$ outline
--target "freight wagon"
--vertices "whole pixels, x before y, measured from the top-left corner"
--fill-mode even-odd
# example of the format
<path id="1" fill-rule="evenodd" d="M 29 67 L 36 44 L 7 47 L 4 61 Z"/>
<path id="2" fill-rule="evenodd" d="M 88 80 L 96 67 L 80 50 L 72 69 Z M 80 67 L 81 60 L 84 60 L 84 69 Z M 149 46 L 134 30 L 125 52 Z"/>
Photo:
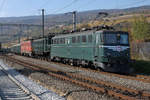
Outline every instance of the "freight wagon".
<path id="1" fill-rule="evenodd" d="M 21 44 L 21 55 L 26 56 L 32 56 L 32 40 L 28 40 L 26 41 L 22 41 Z"/>
<path id="2" fill-rule="evenodd" d="M 33 39 L 32 44 L 33 53 L 32 53 L 34 57 L 46 58 L 49 59 L 50 55 L 50 50 L 51 52 L 50 48 L 51 50 L 51 38 L 55 35 L 50 35 L 48 36 L 43 37 L 45 38 L 42 37 L 37 39 Z"/>
<path id="3" fill-rule="evenodd" d="M 11 46 L 10 49 L 11 52 L 17 54 L 21 54 L 21 45 L 19 44 L 18 44 Z"/>

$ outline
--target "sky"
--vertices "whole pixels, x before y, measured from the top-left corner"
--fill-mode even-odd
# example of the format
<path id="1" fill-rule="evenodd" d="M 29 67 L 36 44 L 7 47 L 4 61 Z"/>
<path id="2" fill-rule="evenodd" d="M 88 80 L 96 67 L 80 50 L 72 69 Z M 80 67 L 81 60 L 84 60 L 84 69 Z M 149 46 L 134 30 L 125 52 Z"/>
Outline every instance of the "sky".
<path id="1" fill-rule="evenodd" d="M 150 5 L 150 0 L 0 0 L 0 17 L 12 17 L 25 16 L 40 15 L 41 13 L 41 9 L 45 9 L 45 13 L 47 14 L 51 14 L 64 13 L 72 11 L 82 11 L 98 9 L 121 9 L 125 8 L 141 6 L 146 5 Z"/>

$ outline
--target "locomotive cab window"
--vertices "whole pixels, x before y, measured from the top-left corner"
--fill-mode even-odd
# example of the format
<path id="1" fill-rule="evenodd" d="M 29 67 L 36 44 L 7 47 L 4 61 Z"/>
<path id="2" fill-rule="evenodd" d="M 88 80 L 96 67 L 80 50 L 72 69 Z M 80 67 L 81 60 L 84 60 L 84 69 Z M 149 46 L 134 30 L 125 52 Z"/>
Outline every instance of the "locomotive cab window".
<path id="1" fill-rule="evenodd" d="M 53 39 L 53 44 L 56 44 L 56 39 Z"/>
<path id="2" fill-rule="evenodd" d="M 56 44 L 59 44 L 59 40 L 57 38 L 56 40 Z"/>
<path id="3" fill-rule="evenodd" d="M 60 44 L 63 44 L 63 40 L 64 39 L 60 38 Z"/>
<path id="4" fill-rule="evenodd" d="M 51 39 L 49 37 L 48 39 L 48 45 L 52 44 L 51 43 Z"/>
<path id="5" fill-rule="evenodd" d="M 61 38 L 58 38 L 58 44 L 61 44 Z"/>
<path id="6" fill-rule="evenodd" d="M 77 39 L 77 43 L 80 43 L 80 36 L 78 36 Z"/>
<path id="7" fill-rule="evenodd" d="M 65 38 L 62 38 L 62 43 L 65 44 Z"/>
<path id="8" fill-rule="evenodd" d="M 103 44 L 104 41 L 103 34 L 100 34 L 100 40 Z"/>
<path id="9" fill-rule="evenodd" d="M 92 35 L 88 35 L 88 42 L 91 43 L 92 41 Z"/>
<path id="10" fill-rule="evenodd" d="M 113 34 L 107 33 L 105 34 L 104 35 L 104 44 L 117 44 L 117 38 L 116 34 Z"/>
<path id="11" fill-rule="evenodd" d="M 104 44 L 108 45 L 106 44 L 120 45 L 128 45 L 129 43 L 128 38 L 128 34 L 120 33 L 119 34 L 115 33 L 108 33 L 110 34 L 107 33 L 105 34 L 104 35 Z"/>
<path id="12" fill-rule="evenodd" d="M 54 44 L 56 44 L 56 39 L 54 39 Z"/>
<path id="13" fill-rule="evenodd" d="M 121 34 L 120 39 L 120 44 L 128 45 L 129 43 L 128 38 L 128 34 Z"/>
<path id="14" fill-rule="evenodd" d="M 86 39 L 86 35 L 83 35 L 82 37 L 82 41 L 84 44 L 87 40 Z"/>
<path id="15" fill-rule="evenodd" d="M 76 43 L 76 37 L 72 37 L 72 43 Z"/>
<path id="16" fill-rule="evenodd" d="M 62 39 L 58 38 L 58 44 L 61 44 L 61 40 Z"/>

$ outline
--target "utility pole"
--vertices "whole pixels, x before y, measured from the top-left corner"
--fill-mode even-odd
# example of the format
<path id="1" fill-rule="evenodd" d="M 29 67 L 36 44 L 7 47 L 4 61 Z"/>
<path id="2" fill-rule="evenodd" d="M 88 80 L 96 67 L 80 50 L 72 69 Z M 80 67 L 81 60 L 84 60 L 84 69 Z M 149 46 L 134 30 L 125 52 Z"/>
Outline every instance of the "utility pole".
<path id="1" fill-rule="evenodd" d="M 42 9 L 42 31 L 43 39 L 44 37 L 44 11 L 46 10 Z M 43 40 L 43 56 L 44 54 L 44 39 Z"/>
<path id="2" fill-rule="evenodd" d="M 27 34 L 27 39 L 29 39 L 30 35 L 29 30 L 30 32 L 29 27 L 30 26 L 26 26 L 27 32 L 26 30 Z"/>
<path id="3" fill-rule="evenodd" d="M 76 29 L 76 11 L 74 11 L 72 12 L 73 16 L 73 31 L 77 30 Z"/>
<path id="4" fill-rule="evenodd" d="M 19 34 L 18 39 L 18 43 L 22 42 L 21 41 L 22 28 L 22 26 L 23 25 L 19 24 L 19 31 L 18 36 Z"/>
<path id="5" fill-rule="evenodd" d="M 76 11 L 72 11 L 74 12 L 69 12 L 64 14 L 70 14 L 71 13 L 73 17 L 73 31 L 77 30 L 76 29 L 76 18 L 77 20 L 76 16 L 77 12 Z"/>
<path id="6" fill-rule="evenodd" d="M 46 10 L 42 9 L 42 34 L 44 38 L 44 11 Z"/>
<path id="7" fill-rule="evenodd" d="M 1 31 L 1 34 L 3 34 L 3 24 L 0 24 L 1 29 L 0 27 Z"/>

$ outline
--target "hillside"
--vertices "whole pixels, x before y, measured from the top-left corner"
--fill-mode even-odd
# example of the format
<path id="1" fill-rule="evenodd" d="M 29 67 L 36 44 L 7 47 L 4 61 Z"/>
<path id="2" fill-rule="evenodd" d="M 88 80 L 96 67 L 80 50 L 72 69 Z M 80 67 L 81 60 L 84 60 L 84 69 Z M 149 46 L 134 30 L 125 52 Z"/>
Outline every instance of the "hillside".
<path id="1" fill-rule="evenodd" d="M 109 13 L 109 17 L 116 16 L 122 16 L 128 14 L 146 13 L 150 13 L 150 6 L 142 6 L 140 7 L 136 7 L 124 9 L 111 9 L 105 10 L 107 9 L 101 9 L 88 11 L 78 12 L 77 14 L 78 24 L 79 22 L 88 21 L 94 19 L 95 17 L 98 13 L 99 12 L 105 12 Z M 41 16 L 25 16 L 23 17 L 12 17 L 0 18 L 0 23 L 16 23 L 33 24 L 40 24 L 41 22 Z M 46 20 L 45 23 L 48 25 L 55 25 L 66 24 L 70 24 L 72 21 L 72 15 L 70 14 L 50 14 L 52 15 L 47 15 L 45 16 Z"/>
<path id="2" fill-rule="evenodd" d="M 120 28 L 120 26 L 128 25 L 128 24 L 125 20 L 121 21 L 119 20 L 131 18 L 135 15 L 146 14 L 146 15 L 150 14 L 150 6 L 142 6 L 140 7 L 136 7 L 124 9 L 101 9 L 88 11 L 78 12 L 77 15 L 77 23 L 87 23 L 95 19 L 95 18 L 99 12 L 106 12 L 110 15 L 107 18 L 110 20 L 116 20 L 117 27 Z M 20 31 L 19 27 L 10 27 L 4 26 L 0 28 L 2 29 L 0 32 L 0 42 L 8 42 L 17 40 L 19 38 L 19 34 L 22 37 L 27 37 L 27 35 L 34 36 L 39 36 L 41 33 L 41 29 L 34 27 L 32 27 L 27 30 L 26 26 L 25 28 Z M 52 14 L 50 15 L 46 15 L 45 18 L 45 22 L 46 26 L 47 26 L 45 31 L 46 31 L 47 34 L 51 28 L 52 27 L 54 27 L 58 25 L 63 25 L 61 26 L 71 25 L 72 23 L 72 15 L 70 14 Z M 26 16 L 22 17 L 10 17 L 0 18 L 0 23 L 7 23 L 30 24 L 41 24 L 41 16 Z M 101 18 L 96 19 L 100 21 Z M 122 24 L 117 24 L 120 23 Z"/>

